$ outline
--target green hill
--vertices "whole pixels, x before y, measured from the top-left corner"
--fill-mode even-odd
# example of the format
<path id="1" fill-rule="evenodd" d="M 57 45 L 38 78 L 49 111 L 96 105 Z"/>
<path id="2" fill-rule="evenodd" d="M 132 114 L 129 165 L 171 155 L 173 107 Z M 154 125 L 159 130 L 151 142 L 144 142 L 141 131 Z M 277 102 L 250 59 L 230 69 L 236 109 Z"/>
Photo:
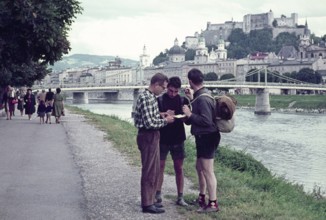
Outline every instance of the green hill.
<path id="1" fill-rule="evenodd" d="M 72 68 L 88 67 L 103 66 L 107 66 L 109 61 L 112 61 L 117 57 L 113 56 L 107 56 L 83 54 L 74 54 L 69 56 L 64 56 L 63 59 L 57 62 L 52 66 L 50 66 L 54 72 Z M 129 59 L 120 58 L 122 62 L 122 65 L 132 67 L 137 65 L 138 61 L 133 60 Z"/>

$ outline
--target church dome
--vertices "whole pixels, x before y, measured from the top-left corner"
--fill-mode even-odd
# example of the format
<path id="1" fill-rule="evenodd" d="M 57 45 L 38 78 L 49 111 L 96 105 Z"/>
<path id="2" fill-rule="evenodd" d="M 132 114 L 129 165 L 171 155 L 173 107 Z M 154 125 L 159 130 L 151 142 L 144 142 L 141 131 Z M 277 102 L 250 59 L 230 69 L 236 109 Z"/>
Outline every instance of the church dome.
<path id="1" fill-rule="evenodd" d="M 169 51 L 169 55 L 180 55 L 178 54 L 182 55 L 185 54 L 185 50 L 180 46 L 178 44 L 178 40 L 176 39 L 173 47 L 171 47 Z"/>

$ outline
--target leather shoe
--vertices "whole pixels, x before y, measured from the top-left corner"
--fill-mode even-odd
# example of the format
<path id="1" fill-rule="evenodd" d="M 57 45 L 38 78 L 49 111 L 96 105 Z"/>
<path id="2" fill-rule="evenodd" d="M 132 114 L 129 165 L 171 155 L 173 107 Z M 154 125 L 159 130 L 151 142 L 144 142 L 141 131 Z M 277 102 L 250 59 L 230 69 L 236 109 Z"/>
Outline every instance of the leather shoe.
<path id="1" fill-rule="evenodd" d="M 163 208 L 164 207 L 162 203 L 155 202 L 154 205 L 156 208 Z"/>
<path id="2" fill-rule="evenodd" d="M 164 213 L 165 211 L 164 209 L 158 208 L 154 205 L 149 205 L 151 206 L 146 206 L 142 208 L 142 212 L 145 213 L 157 214 Z"/>

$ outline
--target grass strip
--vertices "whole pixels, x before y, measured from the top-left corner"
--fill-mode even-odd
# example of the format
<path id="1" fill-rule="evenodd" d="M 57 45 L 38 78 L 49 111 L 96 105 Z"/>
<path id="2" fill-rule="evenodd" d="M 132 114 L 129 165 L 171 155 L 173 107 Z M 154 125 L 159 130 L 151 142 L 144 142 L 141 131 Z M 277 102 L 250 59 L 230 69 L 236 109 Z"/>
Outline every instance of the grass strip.
<path id="1" fill-rule="evenodd" d="M 258 161 L 244 151 L 236 151 L 227 146 L 221 146 L 216 156 L 215 163 L 215 169 L 218 185 L 218 198 L 221 209 L 219 213 L 199 214 L 195 211 L 199 208 L 195 204 L 185 208 L 180 207 L 178 210 L 187 219 L 193 220 L 198 219 L 291 219 L 322 220 L 326 219 L 326 199 L 322 197 L 320 190 L 317 186 L 313 193 L 309 194 L 305 193 L 302 186 L 293 184 L 286 181 L 283 178 L 275 176 Z M 68 106 L 69 110 L 75 113 L 84 115 L 87 119 L 99 129 L 107 133 L 106 138 L 113 143 L 114 147 L 127 156 L 129 163 L 135 166 L 140 166 L 140 155 L 137 147 L 136 140 L 137 130 L 133 125 L 126 121 L 122 120 L 115 116 L 109 116 L 96 114 L 74 107 Z M 195 167 L 196 154 L 194 142 L 189 137 L 185 143 L 187 156 L 184 165 L 185 175 L 194 183 L 194 187 L 198 188 L 198 182 Z M 169 156 L 167 163 L 166 172 L 170 174 L 174 174 L 172 162 Z M 185 198 L 187 202 L 191 203 L 198 195 L 185 193 Z M 175 199 L 175 195 L 169 195 L 168 197 Z"/>

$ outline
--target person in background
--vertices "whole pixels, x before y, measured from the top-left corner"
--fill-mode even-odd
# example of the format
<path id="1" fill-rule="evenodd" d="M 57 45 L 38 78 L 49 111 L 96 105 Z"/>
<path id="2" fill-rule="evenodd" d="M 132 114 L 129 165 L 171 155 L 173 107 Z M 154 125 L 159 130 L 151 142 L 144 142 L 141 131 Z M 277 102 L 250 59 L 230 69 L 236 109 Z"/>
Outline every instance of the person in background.
<path id="1" fill-rule="evenodd" d="M 40 118 L 40 124 L 44 124 L 44 120 L 46 111 L 46 107 L 45 102 L 44 100 L 40 100 L 40 102 L 37 109 L 37 113 Z"/>
<path id="2" fill-rule="evenodd" d="M 51 124 L 51 115 L 53 108 L 50 103 L 49 101 L 47 104 L 46 102 L 46 112 L 45 110 L 46 115 L 46 119 L 45 123 L 47 123 Z"/>
<path id="3" fill-rule="evenodd" d="M 209 93 L 209 91 L 204 87 L 203 82 L 204 77 L 201 71 L 195 68 L 188 71 L 188 78 L 191 89 L 186 89 L 185 93 L 190 100 L 194 99 L 191 103 L 192 107 L 192 112 L 187 105 L 183 105 L 183 111 L 187 118 L 186 123 L 191 123 L 191 134 L 195 136 L 196 149 L 197 153 L 196 167 L 199 183 L 199 191 L 198 203 L 200 207 L 198 213 L 215 212 L 219 211 L 216 192 L 217 182 L 214 170 L 214 159 L 217 148 L 220 141 L 220 134 L 215 124 L 216 117 L 215 112 L 215 100 L 202 94 Z M 207 189 L 209 199 L 207 205 L 205 197 Z"/>
<path id="4" fill-rule="evenodd" d="M 185 153 L 184 142 L 186 139 L 184 124 L 182 119 L 175 119 L 174 122 L 160 129 L 160 175 L 159 182 L 156 194 L 157 203 L 162 203 L 162 198 L 161 194 L 164 175 L 165 164 L 167 156 L 170 151 L 173 161 L 176 178 L 177 194 L 177 199 L 176 204 L 182 206 L 188 206 L 188 204 L 184 201 L 183 197 L 184 181 L 183 162 L 185 157 Z M 181 81 L 179 77 L 171 77 L 167 86 L 167 91 L 163 95 L 158 97 L 158 102 L 160 114 L 164 117 L 166 115 L 178 115 L 183 114 L 182 107 L 189 104 L 189 100 L 179 95 L 179 90 L 181 87 Z"/>
<path id="5" fill-rule="evenodd" d="M 160 134 L 159 129 L 165 126 L 169 123 L 175 122 L 173 116 L 167 115 L 163 118 L 160 117 L 156 96 L 162 93 L 166 88 L 169 79 L 162 73 L 157 73 L 152 76 L 149 87 L 139 94 L 136 103 L 134 119 L 135 128 L 138 128 L 137 140 L 137 144 L 140 151 L 142 167 L 141 172 L 141 200 L 142 212 L 147 213 L 157 214 L 165 212 L 165 210 L 161 208 L 163 206 L 155 206 L 155 195 L 159 178 L 160 167 L 159 150 L 159 146 Z"/>
<path id="6" fill-rule="evenodd" d="M 9 120 L 9 116 L 8 101 L 8 86 L 6 87 L 5 88 L 3 92 L 2 101 L 2 105 L 5 110 L 6 116 L 6 120 Z"/>
<path id="7" fill-rule="evenodd" d="M 17 99 L 15 95 L 15 91 L 14 88 L 9 85 L 8 84 L 7 91 L 7 100 L 9 120 L 13 119 L 12 118 L 13 115 L 14 117 L 15 106 L 17 102 Z M 7 117 L 8 119 L 8 116 Z"/>
<path id="8" fill-rule="evenodd" d="M 17 108 L 20 112 L 21 116 L 23 116 L 24 112 L 24 94 L 22 93 L 23 92 L 18 90 L 16 94 L 17 100 L 18 101 Z"/>
<path id="9" fill-rule="evenodd" d="M 40 103 L 42 101 L 46 102 L 45 101 L 46 97 L 46 93 L 44 89 L 42 89 L 42 91 L 38 94 L 37 99 L 38 99 L 38 103 Z"/>
<path id="10" fill-rule="evenodd" d="M 51 91 L 51 88 L 49 88 L 47 93 L 46 94 L 45 100 L 46 104 L 49 103 L 50 103 L 51 107 L 53 106 L 54 93 Z"/>
<path id="11" fill-rule="evenodd" d="M 20 112 L 20 116 L 23 116 L 24 114 L 24 95 L 22 91 L 21 89 L 19 92 L 18 90 L 16 94 L 18 103 L 17 106 L 17 108 Z"/>
<path id="12" fill-rule="evenodd" d="M 28 115 L 28 119 L 31 120 L 32 115 L 35 113 L 35 108 L 36 102 L 34 94 L 33 94 L 31 89 L 30 88 L 26 90 L 28 91 L 27 92 L 25 96 L 24 95 L 25 109 L 25 114 Z"/>
<path id="13" fill-rule="evenodd" d="M 53 101 L 54 99 L 53 105 L 53 109 L 54 115 L 56 119 L 56 123 L 60 123 L 60 121 L 62 114 L 64 110 L 64 106 L 63 102 L 64 98 L 61 94 L 61 89 L 59 88 L 56 89 L 56 94 L 54 96 Z"/>

